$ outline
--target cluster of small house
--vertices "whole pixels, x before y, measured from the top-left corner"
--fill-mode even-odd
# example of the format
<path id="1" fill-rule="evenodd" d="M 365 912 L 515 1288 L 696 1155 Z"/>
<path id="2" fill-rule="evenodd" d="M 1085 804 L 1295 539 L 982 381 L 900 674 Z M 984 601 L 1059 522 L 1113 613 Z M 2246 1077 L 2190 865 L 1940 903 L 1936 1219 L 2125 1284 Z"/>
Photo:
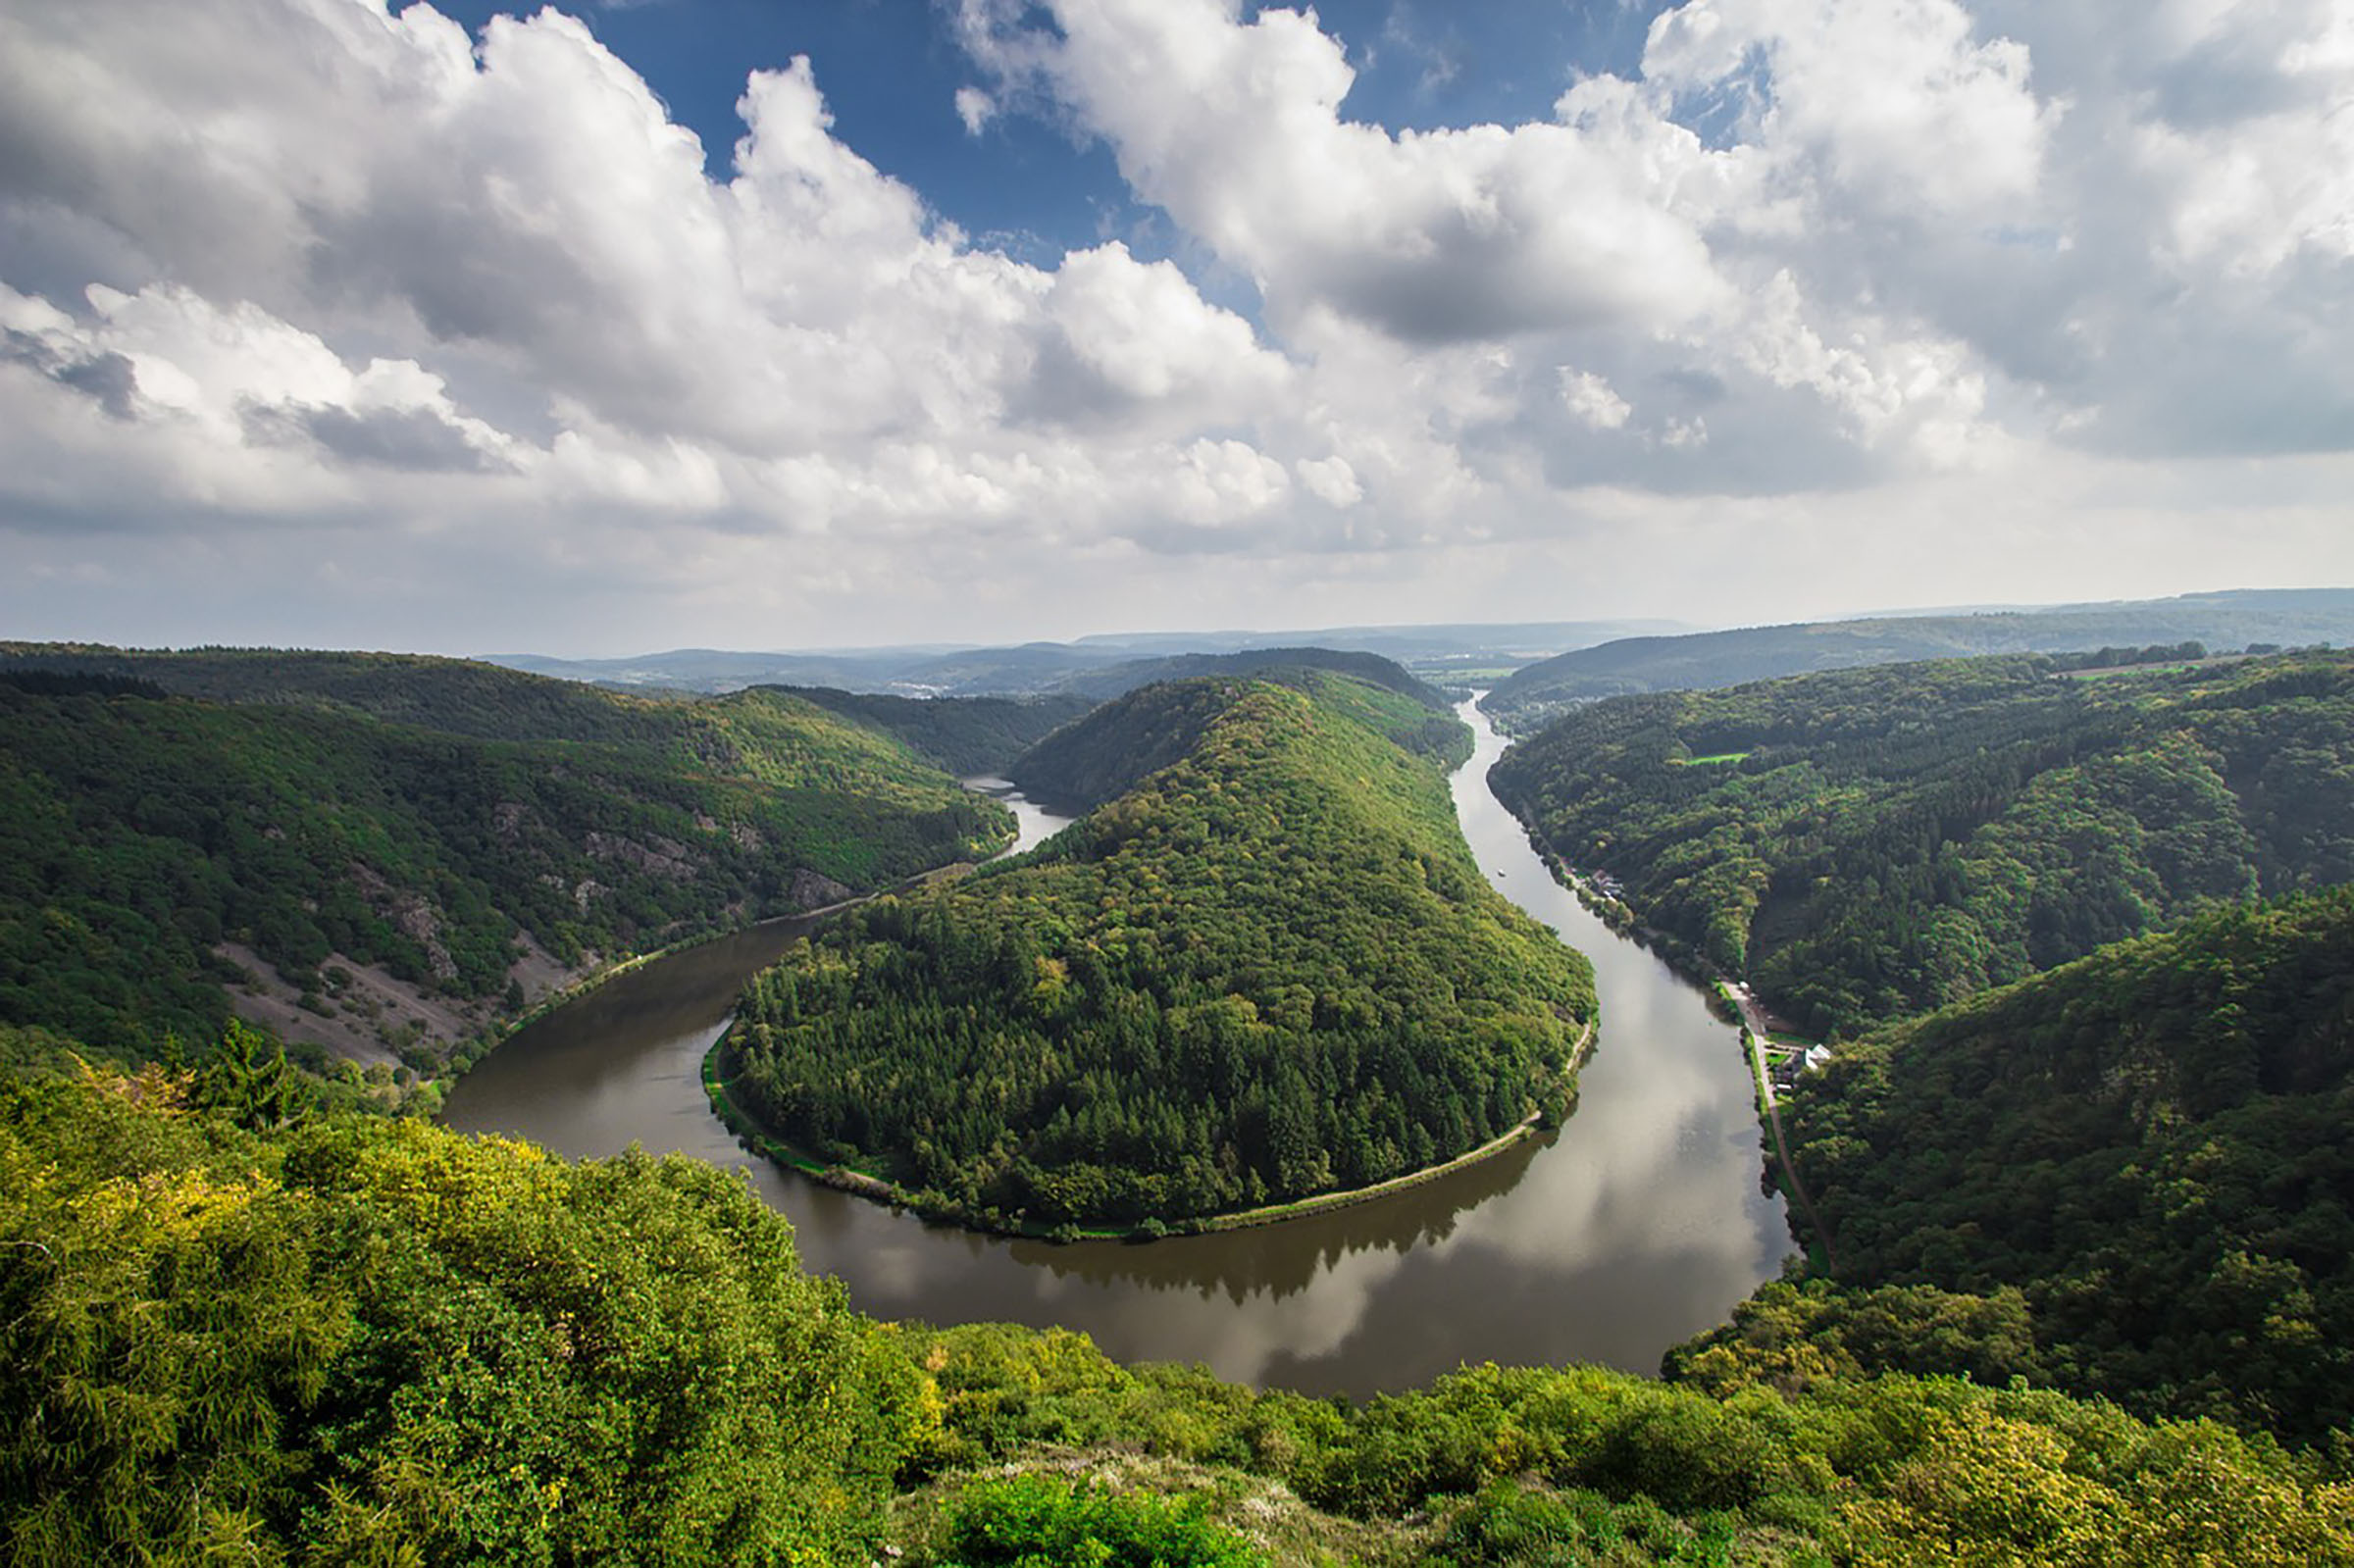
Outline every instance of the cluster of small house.
<path id="1" fill-rule="evenodd" d="M 1831 1058 L 1830 1046 L 1819 1043 L 1810 1045 L 1782 1044 L 1767 1040 L 1763 1045 L 1767 1070 L 1778 1089 L 1793 1087 L 1804 1073 L 1820 1069 Z"/>

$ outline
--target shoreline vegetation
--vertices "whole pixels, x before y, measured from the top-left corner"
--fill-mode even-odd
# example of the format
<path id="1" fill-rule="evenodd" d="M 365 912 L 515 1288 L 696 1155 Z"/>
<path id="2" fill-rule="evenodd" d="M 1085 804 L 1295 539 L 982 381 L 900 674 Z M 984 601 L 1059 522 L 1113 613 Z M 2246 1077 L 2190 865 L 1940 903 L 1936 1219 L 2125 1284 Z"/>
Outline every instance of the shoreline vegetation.
<path id="1" fill-rule="evenodd" d="M 818 922 L 882 897 L 898 894 L 945 880 L 969 874 L 986 861 L 962 861 L 927 870 L 889 887 L 792 913 L 762 916 L 742 923 L 708 930 L 615 960 L 551 991 L 512 1020 L 497 1026 L 496 1035 L 464 1066 L 445 1075 L 452 1084 L 523 1031 L 562 1007 L 587 996 L 630 973 L 698 947 L 789 922 Z"/>
<path id="2" fill-rule="evenodd" d="M 1821 1225 L 1811 1198 L 1797 1175 L 1775 1108 L 1763 1049 L 1770 1037 L 1758 1029 L 1731 989 L 1740 981 L 1706 961 L 1671 934 L 1645 925 L 1631 904 L 1601 891 L 1589 875 L 1572 867 L 1547 844 L 1517 807 L 1507 800 L 1506 808 L 1528 834 L 1531 846 L 1554 879 L 1615 934 L 1655 954 L 1674 975 L 1706 992 L 1712 1007 L 1738 1030 L 1740 1047 L 1752 1075 L 1759 1131 L 1772 1150 L 1775 1187 L 1787 1202 L 1805 1209 L 1828 1263 L 1827 1229 Z"/>
<path id="3" fill-rule="evenodd" d="M 1590 1057 L 1598 1020 L 1589 1019 L 1575 1043 L 1567 1070 L 1548 1090 L 1563 1096 L 1560 1113 L 1541 1109 L 1499 1136 L 1451 1159 L 1368 1185 L 1226 1213 L 1188 1217 L 1172 1224 L 1150 1219 L 1128 1228 L 1069 1225 L 991 1224 L 980 1217 L 925 1203 L 919 1195 L 887 1179 L 839 1163 L 820 1162 L 768 1131 L 733 1099 L 722 1062 L 737 1028 L 734 1021 L 704 1055 L 701 1077 L 712 1111 L 745 1150 L 826 1187 L 909 1211 L 929 1223 L 947 1225 L 981 1234 L 1063 1243 L 1084 1240 L 1147 1241 L 1186 1235 L 1203 1235 L 1266 1226 L 1356 1206 L 1452 1175 L 1501 1153 L 1528 1138 L 1559 1130 L 1576 1109 L 1576 1076 Z"/>
<path id="4" fill-rule="evenodd" d="M 738 1093 L 744 1019 L 740 1011 L 705 1054 L 701 1071 L 709 1108 L 743 1149 L 816 1183 L 914 1212 L 930 1222 L 954 1224 L 980 1233 L 1054 1240 L 1097 1239 L 1146 1240 L 1168 1235 L 1219 1232 L 1266 1225 L 1351 1207 L 1446 1177 L 1558 1127 L 1574 1106 L 1577 1073 L 1591 1054 L 1596 1025 L 1590 1015 L 1525 1118 L 1457 1154 L 1369 1183 L 1282 1198 L 1242 1208 L 1173 1217 L 1151 1215 L 1106 1224 L 1102 1218 L 1035 1219 L 1021 1212 L 979 1213 L 968 1207 L 931 1201 L 927 1193 L 847 1161 L 826 1159 L 765 1125 Z M 613 964 L 553 995 L 517 1021 L 507 1037 L 557 1007 L 662 957 L 732 933 L 718 931 Z M 812 937 L 823 920 L 866 905 L 882 894 L 871 894 L 784 918 L 805 922 Z M 970 874 L 976 867 L 961 863 L 914 878 L 888 892 L 897 893 Z"/>

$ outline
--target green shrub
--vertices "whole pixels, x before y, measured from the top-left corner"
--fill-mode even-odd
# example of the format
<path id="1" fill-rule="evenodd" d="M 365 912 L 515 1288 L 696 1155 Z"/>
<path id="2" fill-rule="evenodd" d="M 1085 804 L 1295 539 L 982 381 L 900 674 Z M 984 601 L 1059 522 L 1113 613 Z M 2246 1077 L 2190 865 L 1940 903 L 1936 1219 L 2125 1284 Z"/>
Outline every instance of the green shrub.
<path id="1" fill-rule="evenodd" d="M 1103 1568 L 1251 1568 L 1269 1560 L 1241 1537 L 1203 1518 L 1199 1500 L 1177 1501 L 1140 1494 L 1116 1494 L 1091 1487 L 1076 1488 L 1039 1475 L 1025 1475 L 981 1483 L 966 1493 L 952 1513 L 944 1562 L 959 1568 L 1067 1568 L 1096 1564 Z"/>

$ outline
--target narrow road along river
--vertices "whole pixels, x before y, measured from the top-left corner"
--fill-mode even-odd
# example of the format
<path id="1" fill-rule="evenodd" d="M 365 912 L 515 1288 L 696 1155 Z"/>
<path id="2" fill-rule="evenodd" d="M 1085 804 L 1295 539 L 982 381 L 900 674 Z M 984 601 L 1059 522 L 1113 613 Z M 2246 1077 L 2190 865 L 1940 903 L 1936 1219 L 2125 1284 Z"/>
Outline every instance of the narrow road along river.
<path id="1" fill-rule="evenodd" d="M 1561 1132 L 1434 1182 L 1349 1209 L 1274 1226 L 1138 1245 L 1014 1241 L 942 1229 L 747 1160 L 707 1109 L 698 1072 L 743 980 L 801 935 L 799 923 L 780 923 L 680 954 L 619 979 L 519 1033 L 456 1085 L 445 1114 L 451 1127 L 520 1136 L 571 1156 L 613 1154 L 633 1143 L 748 1167 L 757 1190 L 792 1218 L 805 1266 L 844 1278 L 862 1311 L 944 1322 L 1000 1319 L 1083 1329 L 1118 1358 L 1203 1361 L 1224 1378 L 1353 1395 L 1420 1385 L 1463 1362 L 1595 1362 L 1650 1373 L 1666 1347 L 1716 1323 L 1793 1249 L 1779 1197 L 1761 1193 L 1761 1137 L 1736 1031 L 1710 1015 L 1700 991 L 1590 915 L 1554 882 L 1484 782 L 1504 743 L 1467 702 L 1479 748 L 1453 787 L 1467 840 L 1493 885 L 1594 958 L 1603 1012 L 1599 1046 L 1582 1076 L 1579 1109 Z M 1060 824 L 1019 802 L 1025 841 Z"/>

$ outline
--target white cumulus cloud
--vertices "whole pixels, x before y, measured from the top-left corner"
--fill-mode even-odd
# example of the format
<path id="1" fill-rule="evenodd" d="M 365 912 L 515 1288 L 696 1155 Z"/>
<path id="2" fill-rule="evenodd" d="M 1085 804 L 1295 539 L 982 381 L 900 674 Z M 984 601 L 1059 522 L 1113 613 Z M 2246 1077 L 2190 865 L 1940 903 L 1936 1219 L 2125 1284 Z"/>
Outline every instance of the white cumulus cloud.
<path id="1" fill-rule="evenodd" d="M 749 62 L 732 146 L 707 150 L 584 24 L 553 9 L 468 31 L 426 5 L 370 0 L 0 0 L 0 532 L 15 567 L 0 611 L 59 634 L 127 634 L 123 618 L 235 637 L 239 616 L 379 639 L 574 643 L 586 616 L 603 638 L 782 644 L 893 635 L 1024 635 L 1150 623 L 1449 618 L 1695 609 L 1673 581 L 1702 537 L 1828 608 L 1897 600 L 1923 550 L 1953 556 L 1928 597 L 2022 598 L 2021 562 L 2048 567 L 2057 596 L 2354 577 L 2344 506 L 2354 435 L 2354 25 L 2333 0 L 1689 0 L 1658 14 L 1638 62 L 1607 75 L 1565 60 L 1547 115 L 1404 130 L 1355 113 L 1353 54 L 1311 12 L 1203 0 L 963 0 L 953 19 L 977 78 L 953 100 L 967 134 L 1033 113 L 1102 148 L 1166 229 L 1166 253 L 1110 233 L 1039 265 L 976 242 L 838 133 L 817 59 Z M 1975 558 L 1976 520 L 2001 512 L 2009 548 Z M 1748 590 L 1704 613 L 1758 614 Z"/>

